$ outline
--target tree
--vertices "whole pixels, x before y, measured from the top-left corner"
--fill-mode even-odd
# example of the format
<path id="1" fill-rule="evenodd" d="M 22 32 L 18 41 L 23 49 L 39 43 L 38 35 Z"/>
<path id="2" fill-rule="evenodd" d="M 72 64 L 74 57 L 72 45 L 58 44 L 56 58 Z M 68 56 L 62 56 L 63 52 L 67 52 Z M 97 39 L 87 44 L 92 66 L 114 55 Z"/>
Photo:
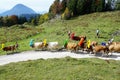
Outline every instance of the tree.
<path id="1" fill-rule="evenodd" d="M 67 6 L 67 0 L 62 0 L 61 5 L 61 12 L 64 12 Z"/>
<path id="2" fill-rule="evenodd" d="M 8 26 L 9 21 L 8 16 L 5 16 L 3 19 L 3 26 Z"/>
<path id="3" fill-rule="evenodd" d="M 49 11 L 49 12 L 55 14 L 53 15 L 60 14 L 60 9 L 61 11 L 60 4 L 60 0 L 55 0 L 53 4 L 50 6 Z"/>
<path id="4" fill-rule="evenodd" d="M 0 17 L 0 26 L 3 26 L 3 17 Z"/>
<path id="5" fill-rule="evenodd" d="M 49 14 L 47 13 L 45 14 L 44 15 L 44 21 L 48 21 L 49 19 Z"/>
<path id="6" fill-rule="evenodd" d="M 104 11 L 108 11 L 111 10 L 111 0 L 107 0 L 105 3 L 105 7 Z"/>
<path id="7" fill-rule="evenodd" d="M 31 22 L 32 25 L 37 25 L 37 20 L 33 18 Z"/>
<path id="8" fill-rule="evenodd" d="M 14 15 L 13 15 L 9 17 L 9 20 L 12 22 L 11 25 L 18 24 L 18 16 Z"/>
<path id="9" fill-rule="evenodd" d="M 76 7 L 77 15 L 83 14 L 84 10 L 84 0 L 78 0 L 77 3 Z"/>
<path id="10" fill-rule="evenodd" d="M 92 0 L 91 5 L 91 12 L 95 12 L 96 10 L 95 0 Z"/>
<path id="11" fill-rule="evenodd" d="M 26 22 L 27 22 L 27 21 L 26 17 L 22 16 L 21 15 L 18 19 L 18 24 L 22 24 Z"/>
<path id="12" fill-rule="evenodd" d="M 66 7 L 66 8 L 63 14 L 62 13 L 62 18 L 67 20 L 71 18 L 71 14 L 70 10 Z"/>
<path id="13" fill-rule="evenodd" d="M 100 12 L 104 10 L 105 5 L 105 1 L 103 0 L 96 0 L 96 12 Z"/>
<path id="14" fill-rule="evenodd" d="M 44 23 L 44 17 L 45 16 L 41 15 L 39 21 L 40 24 Z"/>
<path id="15" fill-rule="evenodd" d="M 67 6 L 71 13 L 73 13 L 73 15 L 76 15 L 76 8 L 77 0 L 69 0 L 67 4 Z"/>
<path id="16" fill-rule="evenodd" d="M 50 14 L 46 13 L 45 14 L 40 16 L 39 22 L 40 24 L 44 23 L 44 22 L 49 20 L 49 15 Z"/>
<path id="17" fill-rule="evenodd" d="M 116 4 L 116 9 L 119 10 L 120 10 L 120 2 Z"/>
<path id="18" fill-rule="evenodd" d="M 85 14 L 88 13 L 86 14 L 91 13 L 91 9 L 92 1 L 94 0 L 85 0 L 84 5 L 84 10 L 85 10 L 84 12 Z"/>
<path id="19" fill-rule="evenodd" d="M 51 19 L 55 17 L 53 13 L 48 13 L 49 19 Z"/>

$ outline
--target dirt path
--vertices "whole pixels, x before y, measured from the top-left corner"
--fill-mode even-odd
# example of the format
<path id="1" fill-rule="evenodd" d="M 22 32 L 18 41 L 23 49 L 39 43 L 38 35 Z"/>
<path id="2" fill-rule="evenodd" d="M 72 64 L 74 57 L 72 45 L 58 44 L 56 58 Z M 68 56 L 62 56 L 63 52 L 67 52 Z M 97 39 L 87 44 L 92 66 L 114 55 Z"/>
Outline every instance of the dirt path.
<path id="1" fill-rule="evenodd" d="M 95 56 L 83 53 L 79 53 L 75 54 L 77 53 L 65 52 L 67 51 L 61 52 L 55 52 L 41 51 L 24 51 L 26 52 L 22 52 L 18 54 L 5 55 L 1 56 L 0 57 L 0 65 L 3 65 L 8 64 L 12 62 L 17 62 L 21 61 L 34 60 L 42 58 L 44 59 L 53 58 L 63 58 L 68 56 L 74 58 L 97 58 L 95 57 L 102 59 L 107 59 L 120 60 L 120 53 L 113 53 L 113 55 L 108 57 Z"/>

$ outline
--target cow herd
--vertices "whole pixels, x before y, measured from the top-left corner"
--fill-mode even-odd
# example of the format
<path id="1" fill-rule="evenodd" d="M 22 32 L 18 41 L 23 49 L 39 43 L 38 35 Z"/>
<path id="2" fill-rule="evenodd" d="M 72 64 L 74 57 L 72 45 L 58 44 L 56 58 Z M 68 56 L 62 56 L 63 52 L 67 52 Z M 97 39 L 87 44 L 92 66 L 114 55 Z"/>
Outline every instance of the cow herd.
<path id="1" fill-rule="evenodd" d="M 102 53 L 102 55 L 107 54 L 105 55 L 109 55 L 110 52 L 111 54 L 115 52 L 120 53 L 120 42 L 111 42 L 99 44 L 97 43 L 99 42 L 87 40 L 86 37 L 87 36 L 74 36 L 74 33 L 70 33 L 68 34 L 69 38 L 70 39 L 66 39 L 64 42 L 64 45 L 62 46 L 58 43 L 60 42 L 47 42 L 46 39 L 42 42 L 34 42 L 34 44 L 32 39 L 30 42 L 30 47 L 35 49 L 36 50 L 42 50 L 53 51 L 53 50 L 57 51 L 61 51 L 65 50 L 73 52 L 77 52 L 81 51 L 80 52 L 82 51 L 82 53 L 86 52 L 91 54 L 92 53 L 96 55 L 98 53 Z M 18 48 L 18 44 L 16 42 L 16 44 L 11 46 L 3 47 L 2 50 L 7 51 L 13 51 L 17 49 Z M 78 41 L 77 44 L 75 41 Z M 71 40 L 75 40 L 73 41 L 75 42 L 71 41 Z"/>
<path id="2" fill-rule="evenodd" d="M 83 53 L 86 52 L 91 54 L 92 53 L 96 55 L 98 53 L 102 53 L 102 55 L 106 54 L 107 56 L 110 52 L 112 56 L 112 53 L 116 52 L 120 53 L 120 42 L 117 42 L 105 43 L 105 45 L 98 44 L 98 42 L 94 41 L 86 41 L 88 42 L 84 41 L 82 43 L 81 41 L 82 39 L 77 43 L 73 42 L 70 42 L 67 40 L 64 41 L 64 45 L 63 46 L 59 46 L 61 45 L 57 42 L 49 42 L 45 44 L 47 45 L 44 45 L 44 42 L 35 42 L 33 47 L 31 47 L 37 50 L 38 49 L 42 50 L 46 50 L 50 51 L 53 50 L 60 51 L 65 50 L 77 53 L 82 51 Z M 80 41 L 81 43 L 80 45 Z"/>

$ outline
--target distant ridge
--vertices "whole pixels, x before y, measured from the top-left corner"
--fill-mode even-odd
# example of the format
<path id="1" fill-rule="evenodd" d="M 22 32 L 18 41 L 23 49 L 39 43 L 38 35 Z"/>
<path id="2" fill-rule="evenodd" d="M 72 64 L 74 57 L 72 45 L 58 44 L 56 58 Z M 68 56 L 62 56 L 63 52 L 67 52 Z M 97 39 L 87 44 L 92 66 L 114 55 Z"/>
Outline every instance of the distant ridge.
<path id="1" fill-rule="evenodd" d="M 6 16 L 15 15 L 19 15 L 17 16 L 24 14 L 37 14 L 35 11 L 28 7 L 22 4 L 18 4 L 16 5 L 11 9 L 7 11 L 0 14 L 0 16 Z"/>

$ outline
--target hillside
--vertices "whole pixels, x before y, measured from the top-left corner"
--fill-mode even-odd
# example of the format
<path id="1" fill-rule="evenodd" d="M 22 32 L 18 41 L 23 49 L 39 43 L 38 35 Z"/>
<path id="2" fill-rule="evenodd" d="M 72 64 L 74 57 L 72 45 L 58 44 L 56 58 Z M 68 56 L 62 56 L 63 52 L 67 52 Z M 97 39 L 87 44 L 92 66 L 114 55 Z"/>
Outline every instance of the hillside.
<path id="1" fill-rule="evenodd" d="M 46 22 L 41 25 L 35 27 L 31 25 L 25 24 L 21 27 L 16 25 L 8 29 L 7 33 L 5 35 L 6 28 L 4 28 L 0 29 L 0 41 L 1 41 L 0 43 L 2 43 L 2 41 L 6 41 L 8 42 L 4 44 L 7 46 L 8 45 L 15 44 L 15 43 L 17 40 L 20 46 L 19 51 L 30 50 L 29 43 L 30 39 L 34 39 L 36 43 L 37 42 L 42 41 L 45 39 L 47 39 L 47 41 L 57 41 L 61 44 L 59 45 L 62 46 L 65 39 L 68 39 L 68 37 L 67 33 L 70 29 L 73 32 L 75 32 L 75 35 L 85 35 L 87 36 L 87 40 L 96 41 L 98 41 L 100 45 L 101 42 L 107 42 L 112 36 L 113 34 L 114 38 L 114 41 L 120 41 L 120 11 L 117 11 L 113 12 L 106 12 L 96 13 L 88 14 L 74 18 L 70 20 L 53 19 L 47 22 Z M 96 38 L 95 36 L 97 27 L 100 31 L 100 38 Z M 1 51 L 1 54 L 6 54 L 5 52 Z M 39 31 L 36 31 L 37 30 Z M 32 35 L 33 34 L 35 35 Z M 19 36 L 16 36 L 17 35 Z"/>
<path id="2" fill-rule="evenodd" d="M 43 39 L 46 38 L 49 40 L 52 36 L 55 36 L 54 40 L 53 37 L 52 39 L 53 41 L 58 39 L 58 41 L 62 41 L 66 39 L 67 37 L 68 39 L 67 33 L 69 30 L 76 33 L 76 35 L 86 35 L 87 37 L 87 39 L 95 40 L 99 42 L 99 43 L 103 41 L 108 41 L 112 36 L 113 35 L 115 39 L 115 41 L 120 41 L 120 37 L 119 39 L 120 33 L 120 11 L 117 11 L 113 12 L 106 12 L 96 13 L 88 14 L 74 18 L 70 20 L 62 20 L 58 19 L 52 20 L 41 25 L 42 26 L 44 26 L 46 35 L 48 34 L 52 34 L 46 37 L 43 33 L 42 35 Z M 101 38 L 96 39 L 95 35 L 96 33 L 96 29 L 98 28 L 100 30 L 100 34 Z"/>

